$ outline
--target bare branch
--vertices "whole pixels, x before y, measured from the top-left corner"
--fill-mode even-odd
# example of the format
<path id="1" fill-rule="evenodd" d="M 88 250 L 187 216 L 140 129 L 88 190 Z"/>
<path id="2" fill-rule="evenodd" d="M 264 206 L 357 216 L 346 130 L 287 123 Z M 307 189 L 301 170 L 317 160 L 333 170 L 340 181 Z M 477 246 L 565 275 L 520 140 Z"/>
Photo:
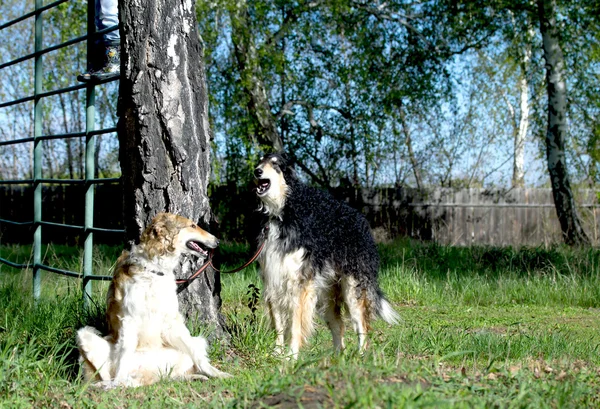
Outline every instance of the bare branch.
<path id="1" fill-rule="evenodd" d="M 302 162 L 294 155 L 293 154 L 295 162 L 311 179 L 320 185 L 325 187 L 329 186 L 328 180 L 323 179 L 313 172 Z M 313 159 L 322 170 L 324 170 L 321 165 L 320 161 L 313 157 Z M 314 156 L 309 153 L 308 153 L 311 157 Z M 325 174 L 327 173 L 323 172 L 321 173 Z"/>
<path id="2" fill-rule="evenodd" d="M 267 38 L 265 42 L 265 46 L 270 46 L 274 44 L 278 44 L 287 33 L 294 23 L 296 23 L 302 14 L 310 10 L 315 8 L 323 3 L 323 1 L 319 0 L 317 1 L 302 2 L 299 6 L 285 11 L 285 16 L 278 30 L 271 36 Z"/>

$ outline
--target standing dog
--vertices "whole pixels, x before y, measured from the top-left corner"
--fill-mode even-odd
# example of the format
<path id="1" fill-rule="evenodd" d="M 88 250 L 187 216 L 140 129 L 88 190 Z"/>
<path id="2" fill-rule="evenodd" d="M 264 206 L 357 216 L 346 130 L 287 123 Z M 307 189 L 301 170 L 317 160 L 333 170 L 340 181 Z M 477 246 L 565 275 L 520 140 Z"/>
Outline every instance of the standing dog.
<path id="1" fill-rule="evenodd" d="M 180 256 L 184 253 L 206 258 L 209 253 L 202 247 L 215 248 L 218 244 L 218 240 L 189 219 L 169 213 L 159 213 L 142 234 L 139 244 L 133 246 L 130 252 L 124 251 L 117 261 L 107 296 L 107 314 L 109 334 L 103 339 L 93 327 L 84 327 L 77 332 L 77 339 L 85 380 L 101 380 L 100 385 L 107 387 L 148 385 L 157 381 L 162 377 L 185 379 L 194 379 L 210 377 L 227 377 L 231 375 L 220 371 L 210 364 L 207 354 L 207 343 L 204 338 L 191 336 L 180 313 L 173 271 L 179 263 Z"/>
<path id="2" fill-rule="evenodd" d="M 359 351 L 363 351 L 371 320 L 379 316 L 389 323 L 397 323 L 399 316 L 383 296 L 377 281 L 379 257 L 368 223 L 360 213 L 322 191 L 305 185 L 299 181 L 285 156 L 278 154 L 269 154 L 261 159 L 254 172 L 256 180 L 256 193 L 262 202 L 260 210 L 268 216 L 261 238 L 265 243 L 259 260 L 266 304 L 277 334 L 277 348 L 283 348 L 287 337 L 289 341 L 291 356 L 296 359 L 301 344 L 312 332 L 314 311 L 320 310 L 332 334 L 335 350 L 344 349 L 344 325 L 341 312 L 343 306 L 348 313 L 358 337 Z"/>

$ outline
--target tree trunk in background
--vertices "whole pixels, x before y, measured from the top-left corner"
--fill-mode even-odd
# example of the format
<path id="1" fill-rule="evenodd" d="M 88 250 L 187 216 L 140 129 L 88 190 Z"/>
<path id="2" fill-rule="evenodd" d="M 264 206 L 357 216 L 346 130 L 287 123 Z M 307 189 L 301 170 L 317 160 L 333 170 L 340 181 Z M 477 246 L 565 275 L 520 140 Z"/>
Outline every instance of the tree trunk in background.
<path id="1" fill-rule="evenodd" d="M 523 59 L 521 63 L 521 77 L 519 80 L 520 104 L 520 116 L 518 129 L 514 138 L 514 159 L 513 164 L 512 187 L 517 187 L 521 188 L 525 186 L 524 173 L 525 145 L 529 122 L 529 87 L 527 79 L 527 74 L 529 62 L 531 55 L 531 49 L 528 43 L 524 52 Z"/>
<path id="2" fill-rule="evenodd" d="M 546 73 L 548 100 L 548 126 L 545 139 L 548 167 L 556 210 L 565 242 L 570 245 L 588 243 L 589 240 L 581 225 L 570 184 L 566 162 L 564 147 L 564 141 L 567 136 L 567 125 L 566 121 L 567 103 L 565 72 L 565 61 L 559 41 L 559 36 L 556 24 L 556 0 L 538 0 L 538 9 L 543 46 L 544 56 L 546 63 Z"/>
<path id="3" fill-rule="evenodd" d="M 405 137 L 405 141 L 408 153 L 409 158 L 415 179 L 415 182 L 419 191 L 421 191 L 423 187 L 422 183 L 422 179 L 420 166 L 417 160 L 414 152 L 410 129 L 406 119 L 406 116 L 403 105 L 400 103 L 398 107 L 400 122 L 402 127 L 402 131 Z"/>
<path id="4" fill-rule="evenodd" d="M 237 0 L 232 7 L 230 14 L 232 29 L 231 35 L 236 59 L 243 86 L 248 96 L 248 111 L 257 123 L 256 136 L 260 144 L 269 146 L 275 151 L 283 150 L 283 142 L 277 128 L 277 124 L 269 103 L 262 77 L 262 71 L 258 60 L 258 56 L 248 17 L 248 7 L 245 0 Z"/>
<path id="5" fill-rule="evenodd" d="M 124 0 L 119 3 L 122 52 L 118 131 L 124 195 L 124 221 L 128 243 L 136 242 L 145 226 L 158 212 L 167 211 L 188 217 L 207 229 L 213 219 L 207 195 L 207 188 L 210 172 L 210 133 L 208 115 L 208 98 L 206 86 L 202 45 L 197 29 L 194 2 L 183 2 L 172 0 Z M 211 268 L 179 293 L 180 311 L 188 318 L 198 319 L 216 328 L 217 337 L 223 334 L 224 323 L 220 311 L 220 275 Z M 200 266 L 187 260 L 176 275 L 183 278 L 190 275 Z"/>
<path id="6" fill-rule="evenodd" d="M 518 87 L 520 99 L 519 118 L 516 128 L 513 134 L 513 150 L 514 154 L 513 161 L 512 188 L 521 188 L 525 187 L 524 171 L 525 159 L 525 146 L 530 120 L 529 91 L 528 75 L 532 53 L 532 43 L 535 33 L 532 22 L 528 18 L 526 23 L 527 29 L 522 40 L 521 35 L 518 30 L 514 30 L 513 40 L 515 44 L 520 43 L 520 51 L 518 55 L 520 72 L 519 74 Z M 517 118 L 515 111 L 507 98 L 507 104 L 509 104 L 509 109 L 516 123 Z M 513 12 L 509 11 L 514 27 L 518 26 Z"/>

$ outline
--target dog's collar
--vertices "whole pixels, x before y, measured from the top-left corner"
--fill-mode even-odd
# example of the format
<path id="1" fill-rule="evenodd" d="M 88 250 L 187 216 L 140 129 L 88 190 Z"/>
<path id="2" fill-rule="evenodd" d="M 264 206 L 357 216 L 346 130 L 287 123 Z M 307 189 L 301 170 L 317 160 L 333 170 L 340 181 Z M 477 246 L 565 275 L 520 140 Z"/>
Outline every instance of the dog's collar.
<path id="1" fill-rule="evenodd" d="M 161 277 L 166 275 L 165 274 L 160 268 L 161 267 L 156 264 L 148 261 L 136 256 L 132 256 L 134 257 L 131 257 L 131 261 L 135 264 L 141 265 L 144 266 L 144 270 L 147 272 L 154 274 Z"/>

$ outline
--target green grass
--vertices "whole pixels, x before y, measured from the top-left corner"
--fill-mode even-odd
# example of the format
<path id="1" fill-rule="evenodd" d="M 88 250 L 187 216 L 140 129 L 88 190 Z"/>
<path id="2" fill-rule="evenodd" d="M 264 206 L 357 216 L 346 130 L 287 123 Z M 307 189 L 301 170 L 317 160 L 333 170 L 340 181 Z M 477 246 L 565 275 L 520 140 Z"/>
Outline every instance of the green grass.
<path id="1" fill-rule="evenodd" d="M 517 249 L 444 247 L 407 241 L 399 241 L 379 246 L 382 257 L 380 285 L 402 317 L 401 323 L 392 327 L 377 321 L 369 338 L 369 349 L 363 357 L 355 354 L 356 336 L 350 329 L 346 336 L 348 347 L 342 355 L 333 354 L 330 334 L 321 321 L 296 363 L 272 356 L 275 334 L 270 330 L 261 304 L 252 312 L 252 286 L 261 288 L 254 265 L 239 274 L 223 276 L 223 310 L 232 335 L 229 346 L 214 344 L 210 354 L 215 365 L 235 375 L 232 379 L 190 383 L 165 381 L 146 388 L 104 391 L 91 388 L 80 379 L 74 335 L 79 327 L 89 324 L 102 327 L 103 299 L 107 283 L 94 283 L 95 306 L 87 312 L 81 308 L 80 282 L 48 273 L 43 274 L 43 297 L 37 305 L 32 302 L 30 273 L 0 265 L 0 407 L 78 408 L 83 407 L 228 407 L 237 408 L 280 407 L 400 408 L 405 407 L 497 408 L 528 407 L 600 407 L 600 251 L 589 248 L 529 248 Z M 47 264 L 77 271 L 81 263 L 80 250 L 52 245 L 44 251 Z M 121 249 L 101 247 L 94 253 L 95 271 L 106 275 Z M 29 247 L 0 246 L 0 256 L 24 263 L 32 253 Z M 245 259 L 246 246 L 224 246 L 225 259 L 234 267 Z M 194 327 L 192 333 L 203 333 L 207 329 Z"/>

